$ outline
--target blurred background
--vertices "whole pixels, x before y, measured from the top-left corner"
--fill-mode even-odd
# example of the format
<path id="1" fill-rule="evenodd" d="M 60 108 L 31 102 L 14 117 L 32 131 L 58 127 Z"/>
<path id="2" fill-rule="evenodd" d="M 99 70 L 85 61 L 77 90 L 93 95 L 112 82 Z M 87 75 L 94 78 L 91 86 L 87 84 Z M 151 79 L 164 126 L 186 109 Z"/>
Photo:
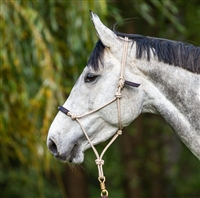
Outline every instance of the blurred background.
<path id="1" fill-rule="evenodd" d="M 49 127 L 57 112 L 57 107 L 66 100 L 73 85 L 85 66 L 89 56 L 98 38 L 90 20 L 89 10 L 96 12 L 100 17 L 104 24 L 111 28 L 118 21 L 125 18 L 135 17 L 133 22 L 119 27 L 119 31 L 169 39 L 187 42 L 196 45 L 200 45 L 200 4 L 198 0 L 183 1 L 164 0 L 145 0 L 79 1 L 49 0 L 1 0 L 0 5 L 0 49 L 1 98 L 0 131 L 1 152 L 0 175 L 1 197 L 6 198 L 93 198 L 99 197 L 100 190 L 97 178 L 97 169 L 94 162 L 95 157 L 91 149 L 85 152 L 85 162 L 77 166 L 62 163 L 53 158 L 46 146 L 46 139 Z M 183 198 L 200 198 L 200 163 L 183 144 L 176 135 L 160 116 L 156 115 L 145 114 L 140 116 L 128 127 L 123 131 L 123 135 L 111 146 L 105 155 L 104 171 L 107 179 L 107 187 L 110 197 L 123 198 L 162 198 L 166 197 Z M 96 148 L 101 151 L 106 143 L 103 143 Z"/>

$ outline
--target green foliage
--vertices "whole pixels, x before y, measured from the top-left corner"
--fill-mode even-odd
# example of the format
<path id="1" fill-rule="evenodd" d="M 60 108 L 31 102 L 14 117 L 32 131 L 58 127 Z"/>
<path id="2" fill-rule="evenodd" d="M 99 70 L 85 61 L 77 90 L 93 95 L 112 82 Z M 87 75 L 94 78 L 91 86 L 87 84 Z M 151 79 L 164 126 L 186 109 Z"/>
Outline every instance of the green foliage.
<path id="1" fill-rule="evenodd" d="M 1 92 L 0 99 L 1 112 L 0 116 L 1 120 L 0 126 L 1 132 L 1 164 L 0 169 L 2 193 L 1 197 L 68 197 L 61 177 L 64 167 L 60 162 L 55 161 L 46 148 L 46 138 L 48 129 L 57 112 L 57 106 L 64 103 L 75 81 L 85 66 L 90 53 L 97 39 L 93 26 L 89 18 L 89 10 L 94 10 L 109 27 L 123 16 L 130 17 L 140 16 L 140 21 L 134 24 L 138 31 L 133 33 L 153 34 L 155 36 L 159 36 L 196 43 L 200 43 L 200 38 L 198 33 L 200 25 L 200 12 L 198 8 L 198 1 L 158 1 L 150 0 L 130 1 L 126 2 L 122 1 L 81 1 L 15 0 L 5 0 L 0 2 L 0 35 L 1 39 L 0 46 L 0 58 Z M 186 149 L 181 150 L 181 157 L 169 165 L 170 156 L 166 154 L 170 145 L 166 146 L 165 141 L 174 138 L 165 125 L 160 126 L 156 121 L 150 122 L 149 119 L 144 119 L 144 128 L 140 131 L 151 128 L 159 131 L 165 131 L 164 135 L 155 136 L 154 132 L 149 130 L 149 136 L 143 135 L 144 141 L 134 149 L 134 161 L 130 160 L 131 167 L 141 171 L 141 175 L 135 175 L 130 182 L 135 189 L 139 185 L 146 186 L 146 191 L 142 193 L 147 196 L 152 186 L 149 182 L 153 174 L 159 172 L 162 176 L 159 164 L 154 164 L 156 162 L 169 164 L 168 176 L 163 174 L 170 187 L 166 190 L 170 196 L 174 195 L 181 197 L 190 195 L 195 197 L 199 184 L 199 177 L 192 170 L 198 171 L 197 162 Z M 125 192 L 123 188 L 125 179 L 128 175 L 122 160 L 122 154 L 119 142 L 116 142 L 105 155 L 105 173 L 108 179 L 107 185 L 110 190 L 111 197 L 125 197 Z M 97 171 L 92 150 L 88 150 L 86 154 L 85 170 L 91 179 L 88 182 L 90 189 L 90 194 L 94 197 L 99 193 L 98 182 L 96 181 Z M 129 128 L 131 137 L 136 137 L 136 130 Z M 145 160 L 150 150 L 152 154 L 150 160 Z M 188 169 L 183 166 L 189 157 Z M 156 149 L 163 145 L 162 149 L 155 153 Z M 105 144 L 97 146 L 100 151 Z M 113 23 L 107 21 L 113 16 Z M 147 24 L 145 30 L 143 21 Z M 143 177 L 143 167 L 146 177 Z M 189 173 L 182 175 L 182 171 Z M 159 144 L 158 139 L 164 144 Z M 158 159 L 164 155 L 164 159 Z"/>
<path id="2" fill-rule="evenodd" d="M 1 96 L 1 140 L 2 184 L 7 189 L 14 189 L 9 192 L 10 197 L 17 196 L 16 191 L 23 184 L 27 186 L 27 194 L 30 185 L 29 176 L 31 180 L 42 180 L 45 176 L 38 173 L 50 174 L 51 168 L 51 160 L 54 160 L 46 148 L 46 140 L 47 132 L 51 122 L 57 111 L 56 107 L 64 102 L 74 82 L 77 78 L 85 64 L 96 39 L 96 35 L 87 29 L 93 28 L 89 18 L 89 10 L 94 9 L 101 8 L 100 15 L 105 16 L 107 7 L 105 2 L 94 2 L 90 1 L 86 2 L 59 1 L 4 1 L 0 3 L 1 11 L 1 21 L 0 25 L 1 39 Z M 33 197 L 41 196 L 39 197 L 48 196 L 43 193 L 38 194 L 42 187 L 38 185 L 38 191 L 34 192 Z M 18 176 L 18 185 L 11 188 L 11 184 L 17 177 L 15 171 Z M 27 181 L 24 181 L 22 170 L 26 167 L 25 176 Z M 31 170 L 38 174 L 36 179 L 34 174 L 29 174 Z M 5 197 L 7 197 L 8 190 L 4 190 Z M 9 166 L 9 174 L 5 170 Z M 24 191 L 24 197 L 27 197 Z M 30 166 L 30 170 L 26 168 Z"/>

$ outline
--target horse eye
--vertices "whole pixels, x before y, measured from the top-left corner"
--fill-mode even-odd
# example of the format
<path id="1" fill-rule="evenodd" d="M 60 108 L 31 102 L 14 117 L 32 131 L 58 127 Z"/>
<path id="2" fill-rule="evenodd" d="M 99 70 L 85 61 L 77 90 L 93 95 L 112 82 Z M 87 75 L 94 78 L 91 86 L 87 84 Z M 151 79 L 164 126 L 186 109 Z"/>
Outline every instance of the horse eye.
<path id="1" fill-rule="evenodd" d="M 95 81 L 97 79 L 98 75 L 95 75 L 91 73 L 88 73 L 85 77 L 84 81 L 87 83 L 89 83 Z"/>

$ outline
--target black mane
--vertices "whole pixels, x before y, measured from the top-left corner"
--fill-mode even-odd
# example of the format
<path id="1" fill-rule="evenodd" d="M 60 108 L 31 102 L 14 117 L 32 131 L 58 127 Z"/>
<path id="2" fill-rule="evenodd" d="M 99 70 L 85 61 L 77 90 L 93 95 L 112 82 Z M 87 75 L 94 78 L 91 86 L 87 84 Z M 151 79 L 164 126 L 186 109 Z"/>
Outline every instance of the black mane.
<path id="1" fill-rule="evenodd" d="M 147 61 L 150 61 L 150 52 L 153 52 L 153 55 L 159 60 L 157 61 L 163 62 L 170 65 L 177 66 L 181 67 L 191 72 L 200 74 L 200 47 L 196 47 L 190 44 L 179 42 L 164 39 L 158 38 L 146 37 L 141 35 L 131 34 L 126 34 L 114 31 L 116 35 L 122 37 L 127 37 L 133 41 L 133 44 L 136 43 L 136 58 L 139 59 L 146 57 Z M 98 70 L 100 66 L 99 67 L 99 63 L 103 64 L 102 60 L 103 52 L 105 47 L 104 46 L 100 40 L 98 40 L 93 51 L 90 56 L 88 63 L 94 70 Z"/>

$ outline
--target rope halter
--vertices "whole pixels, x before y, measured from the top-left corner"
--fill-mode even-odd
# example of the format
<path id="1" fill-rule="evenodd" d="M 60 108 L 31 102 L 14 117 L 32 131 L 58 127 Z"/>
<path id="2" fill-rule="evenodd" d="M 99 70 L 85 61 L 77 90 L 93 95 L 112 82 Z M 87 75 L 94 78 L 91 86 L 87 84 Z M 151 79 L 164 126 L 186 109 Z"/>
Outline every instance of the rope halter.
<path id="1" fill-rule="evenodd" d="M 106 151 L 109 147 L 116 139 L 119 135 L 122 135 L 122 127 L 123 129 L 121 118 L 120 99 L 122 98 L 122 94 L 121 92 L 125 84 L 135 87 L 139 87 L 141 85 L 139 84 L 128 81 L 127 82 L 124 78 L 124 74 L 128 47 L 128 37 L 125 37 L 124 42 L 123 50 L 123 54 L 121 66 L 121 71 L 118 84 L 118 89 L 115 95 L 114 99 L 94 110 L 79 116 L 73 114 L 68 110 L 62 106 L 58 107 L 58 111 L 59 110 L 68 116 L 70 116 L 72 120 L 76 120 L 80 126 L 84 134 L 91 146 L 96 156 L 96 158 L 95 162 L 97 166 L 98 170 L 98 179 L 100 183 L 101 192 L 101 196 L 104 197 L 108 197 L 108 191 L 106 190 L 105 181 L 106 179 L 104 175 L 103 170 L 104 161 L 102 158 Z M 114 102 L 115 101 L 117 102 L 118 120 L 118 129 L 116 133 L 104 149 L 100 155 L 99 154 L 93 144 L 84 128 L 79 119 L 86 116 L 98 111 L 103 108 Z"/>

